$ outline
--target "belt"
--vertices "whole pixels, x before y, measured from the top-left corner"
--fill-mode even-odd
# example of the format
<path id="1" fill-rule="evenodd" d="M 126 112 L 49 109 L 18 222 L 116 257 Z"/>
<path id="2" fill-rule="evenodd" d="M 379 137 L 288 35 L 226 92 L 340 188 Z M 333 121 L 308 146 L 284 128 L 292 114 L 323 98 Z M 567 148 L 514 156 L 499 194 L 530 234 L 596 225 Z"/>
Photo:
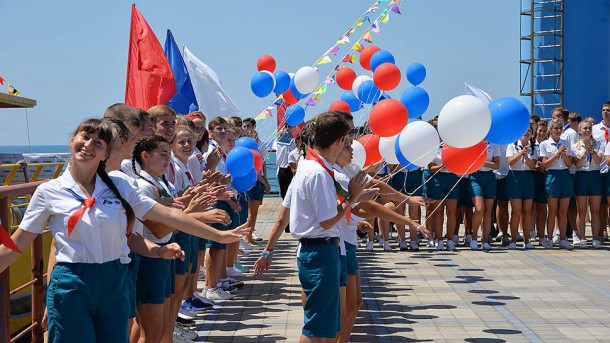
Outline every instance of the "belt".
<path id="1" fill-rule="evenodd" d="M 323 238 L 303 238 L 299 239 L 300 243 L 303 245 L 338 245 L 339 243 L 339 237 L 327 237 Z"/>

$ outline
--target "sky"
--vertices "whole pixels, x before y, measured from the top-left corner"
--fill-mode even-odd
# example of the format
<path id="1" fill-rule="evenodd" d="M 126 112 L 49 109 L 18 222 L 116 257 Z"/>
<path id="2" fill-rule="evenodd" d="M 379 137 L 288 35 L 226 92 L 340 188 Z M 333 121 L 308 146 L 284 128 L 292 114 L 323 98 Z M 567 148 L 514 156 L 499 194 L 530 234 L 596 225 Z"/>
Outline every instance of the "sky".
<path id="1" fill-rule="evenodd" d="M 85 118 L 101 116 L 107 106 L 124 100 L 131 3 L 127 1 L 68 1 L 0 1 L 4 32 L 0 37 L 0 76 L 20 91 L 21 95 L 39 101 L 35 108 L 28 110 L 31 145 L 67 145 L 72 130 Z M 242 117 L 254 117 L 272 103 L 272 97 L 259 99 L 250 91 L 250 79 L 256 71 L 256 61 L 261 54 L 275 57 L 278 70 L 294 72 L 303 66 L 311 65 L 340 38 L 375 1 L 370 0 L 248 1 L 165 1 L 156 0 L 135 3 L 154 31 L 161 45 L 165 43 L 166 30 L 171 29 L 179 46 L 186 45 L 192 53 L 217 72 L 225 89 L 242 111 Z M 448 100 L 464 93 L 464 81 L 485 90 L 493 97 L 519 96 L 519 2 L 511 0 L 404 0 L 400 8 L 402 15 L 391 13 L 389 24 L 381 24 L 381 35 L 373 34 L 374 44 L 393 53 L 403 74 L 401 84 L 388 94 L 397 99 L 409 85 L 403 73 L 411 62 L 420 62 L 426 66 L 428 78 L 420 85 L 430 94 L 430 106 L 423 118 L 435 116 Z M 0 109 L 0 145 L 28 145 L 25 109 Z M 336 85 L 330 85 L 320 104 L 307 110 L 308 117 L 326 110 L 344 92 Z M 272 134 L 273 118 L 259 123 L 263 139 Z M 356 119 L 368 116 L 369 108 L 355 113 Z M 320 70 L 322 80 L 333 64 Z M 365 71 L 356 63 L 353 68 L 360 74 Z M 6 93 L 6 83 L 0 90 Z"/>

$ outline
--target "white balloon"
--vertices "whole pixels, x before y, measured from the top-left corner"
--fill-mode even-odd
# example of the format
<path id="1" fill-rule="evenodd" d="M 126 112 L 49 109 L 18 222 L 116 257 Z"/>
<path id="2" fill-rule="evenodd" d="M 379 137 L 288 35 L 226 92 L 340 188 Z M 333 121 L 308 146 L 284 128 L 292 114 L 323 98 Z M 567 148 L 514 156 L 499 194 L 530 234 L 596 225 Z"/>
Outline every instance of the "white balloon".
<path id="1" fill-rule="evenodd" d="M 439 134 L 446 144 L 458 148 L 464 148 L 472 146 L 478 143 L 484 139 L 488 133 L 491 125 L 491 115 L 488 106 L 484 104 L 481 100 L 473 96 L 467 95 L 462 95 L 452 99 L 442 108 L 438 117 L 437 125 Z"/>
<path id="2" fill-rule="evenodd" d="M 302 94 L 308 94 L 314 91 L 318 85 L 319 81 L 318 71 L 314 68 L 309 66 L 304 66 L 297 71 L 294 77 L 294 83 L 297 90 Z"/>
<path id="3" fill-rule="evenodd" d="M 266 71 L 260 71 L 268 74 L 271 76 L 273 80 L 273 88 L 271 89 L 274 89 L 276 84 L 276 80 L 274 74 L 270 72 L 265 70 Z"/>
<path id="4" fill-rule="evenodd" d="M 425 167 L 431 162 L 432 162 L 438 153 L 438 148 L 440 144 L 440 140 L 436 129 L 430 124 L 424 121 L 415 121 L 405 126 L 400 134 L 399 143 L 400 150 L 406 159 L 413 164 L 421 167 Z"/>
<path id="5" fill-rule="evenodd" d="M 366 151 L 364 147 L 361 143 L 356 140 L 354 140 L 351 146 L 353 150 L 352 164 L 353 163 L 357 165 L 362 169 L 364 165 L 366 160 Z"/>
<path id="6" fill-rule="evenodd" d="M 358 90 L 361 84 L 366 81 L 371 80 L 372 80 L 372 78 L 368 76 L 364 75 L 360 75 L 353 81 L 352 86 L 352 90 L 356 97 L 357 99 L 358 97 Z"/>
<path id="7" fill-rule="evenodd" d="M 397 135 L 388 137 L 380 137 L 379 147 L 379 151 L 383 159 L 389 164 L 400 164 L 396 156 L 395 149 L 395 144 L 398 134 Z"/>

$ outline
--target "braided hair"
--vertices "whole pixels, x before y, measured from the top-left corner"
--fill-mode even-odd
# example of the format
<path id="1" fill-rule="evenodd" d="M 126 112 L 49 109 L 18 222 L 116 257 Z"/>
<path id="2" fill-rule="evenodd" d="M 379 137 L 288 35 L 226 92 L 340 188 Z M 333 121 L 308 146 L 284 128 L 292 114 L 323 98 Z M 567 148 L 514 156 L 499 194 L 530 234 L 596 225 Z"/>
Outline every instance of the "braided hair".
<path id="1" fill-rule="evenodd" d="M 143 167 L 142 152 L 151 152 L 158 148 L 161 143 L 169 143 L 163 136 L 157 135 L 152 135 L 150 136 L 144 137 L 137 141 L 134 147 L 132 155 L 132 167 L 135 174 L 142 179 L 154 186 L 155 186 L 151 181 L 146 178 L 142 177 L 136 168 L 136 163 Z"/>

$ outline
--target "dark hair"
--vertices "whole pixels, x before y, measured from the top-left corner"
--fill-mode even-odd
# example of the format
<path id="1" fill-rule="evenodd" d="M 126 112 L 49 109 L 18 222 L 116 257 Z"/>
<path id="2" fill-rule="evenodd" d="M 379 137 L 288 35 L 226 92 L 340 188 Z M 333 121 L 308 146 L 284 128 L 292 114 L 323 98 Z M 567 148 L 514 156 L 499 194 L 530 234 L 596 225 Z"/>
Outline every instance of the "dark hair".
<path id="1" fill-rule="evenodd" d="M 136 165 L 139 164 L 143 168 L 142 158 L 141 156 L 142 152 L 151 152 L 158 148 L 161 143 L 169 143 L 163 136 L 157 135 L 152 135 L 150 136 L 141 138 L 134 146 L 134 150 L 132 154 L 132 168 L 135 174 L 142 179 L 154 186 L 154 184 L 147 179 L 141 176 L 137 170 Z"/>
<path id="2" fill-rule="evenodd" d="M 253 118 L 246 118 L 243 120 L 243 124 L 248 123 L 250 123 L 253 128 L 256 128 L 256 120 Z"/>
<path id="3" fill-rule="evenodd" d="M 77 129 L 74 132 L 73 136 L 76 136 L 80 132 L 86 132 L 90 134 L 95 134 L 107 144 L 107 153 L 109 153 L 112 142 L 115 138 L 114 130 L 110 122 L 99 120 L 101 119 L 87 119 L 79 125 Z M 132 208 L 126 200 L 121 195 L 116 186 L 105 170 L 106 164 L 104 160 L 99 163 L 97 169 L 97 173 L 106 185 L 120 201 L 125 210 L 127 219 L 127 236 L 130 237 L 133 231 L 133 226 L 135 219 L 135 214 Z"/>
<path id="4" fill-rule="evenodd" d="M 314 145 L 318 148 L 323 149 L 327 149 L 339 139 L 348 134 L 350 130 L 348 123 L 342 116 L 336 112 L 325 112 L 318 117 L 315 124 L 314 133 Z"/>
<path id="5" fill-rule="evenodd" d="M 533 113 L 530 117 L 530 119 L 534 120 L 535 123 L 538 123 L 540 121 L 540 117 L 538 115 L 534 114 Z"/>
<path id="6" fill-rule="evenodd" d="M 605 107 L 610 107 L 610 101 L 607 101 L 603 103 L 602 107 L 607 106 Z"/>
<path id="7" fill-rule="evenodd" d="M 354 119 L 352 115 L 350 113 L 343 111 L 333 111 L 328 113 L 334 113 L 338 114 L 343 117 L 346 121 L 348 120 L 352 120 Z"/>
<path id="8" fill-rule="evenodd" d="M 225 118 L 221 117 L 216 117 L 209 121 L 208 125 L 208 129 L 211 133 L 217 126 L 219 126 L 223 124 L 228 124 L 228 122 Z"/>
<path id="9" fill-rule="evenodd" d="M 580 114 L 575 112 L 571 113 L 570 112 L 568 119 L 569 117 L 569 122 L 576 122 L 580 123 L 582 120 L 582 118 Z"/>
<path id="10" fill-rule="evenodd" d="M 202 148 L 204 144 L 209 143 L 209 131 L 205 128 L 203 128 L 202 134 L 202 138 L 196 143 L 196 147 L 201 151 Z"/>
<path id="11" fill-rule="evenodd" d="M 233 116 L 229 118 L 232 120 L 233 124 L 236 128 L 242 129 L 243 123 L 242 119 L 241 118 L 236 116 Z"/>
<path id="12" fill-rule="evenodd" d="M 186 126 L 190 128 L 193 132 L 196 132 L 197 131 L 197 127 L 192 119 L 186 116 L 177 116 L 176 121 L 176 125 L 179 126 Z"/>
<path id="13" fill-rule="evenodd" d="M 115 132 L 117 137 L 122 139 L 127 140 L 129 139 L 129 134 L 131 131 L 124 123 L 123 121 L 117 118 L 106 117 L 101 120 L 110 124 L 115 128 Z"/>
<path id="14" fill-rule="evenodd" d="M 140 115 L 141 109 L 132 107 L 127 105 L 123 103 L 117 103 L 112 105 L 107 108 L 104 114 L 104 118 L 114 118 L 122 121 L 126 124 L 134 126 L 140 129 L 143 129 L 143 122 Z"/>
<path id="15" fill-rule="evenodd" d="M 569 114 L 570 113 L 568 109 L 564 108 L 556 108 L 551 112 L 560 112 L 560 115 L 565 122 L 569 121 L 568 120 Z"/>
<path id="16" fill-rule="evenodd" d="M 176 116 L 176 112 L 170 107 L 166 105 L 156 105 L 147 110 L 147 112 L 154 126 L 155 125 L 161 116 Z"/>

